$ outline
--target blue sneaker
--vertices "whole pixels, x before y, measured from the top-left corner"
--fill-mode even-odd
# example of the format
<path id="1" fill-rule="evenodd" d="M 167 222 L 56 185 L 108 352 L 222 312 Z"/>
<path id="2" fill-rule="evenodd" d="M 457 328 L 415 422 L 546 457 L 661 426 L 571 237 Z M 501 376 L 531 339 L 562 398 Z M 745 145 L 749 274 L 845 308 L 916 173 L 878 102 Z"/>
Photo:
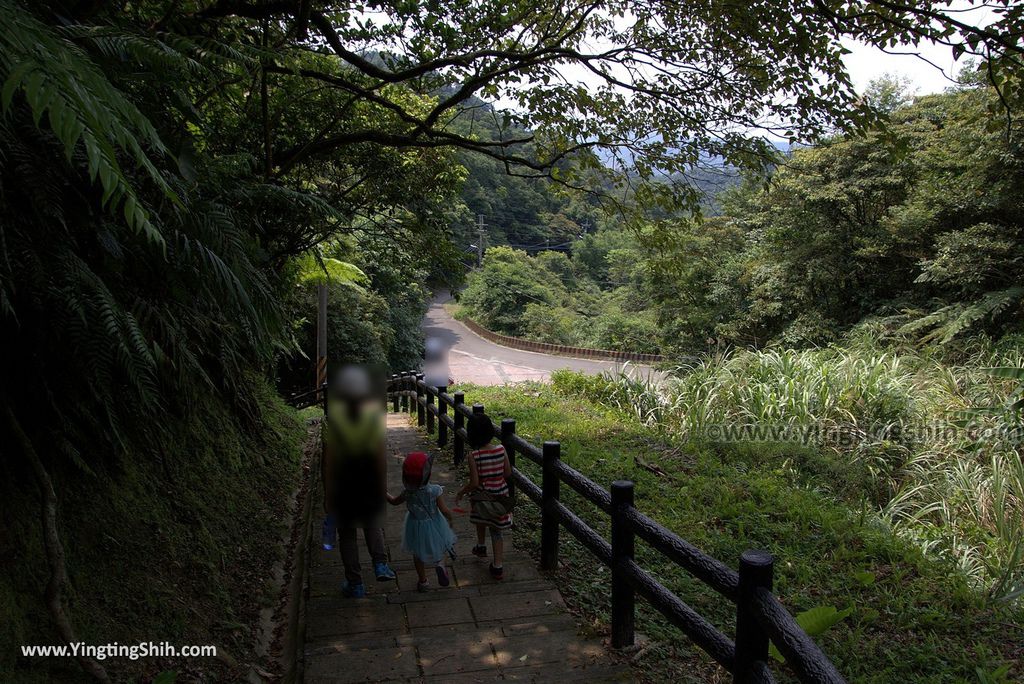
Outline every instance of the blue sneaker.
<path id="1" fill-rule="evenodd" d="M 396 575 L 386 562 L 374 563 L 374 570 L 377 581 L 382 582 L 390 581 L 396 579 Z"/>
<path id="2" fill-rule="evenodd" d="M 366 595 L 366 591 L 365 586 L 361 583 L 350 585 L 348 581 L 344 581 L 342 585 L 342 593 L 345 598 L 364 598 Z"/>

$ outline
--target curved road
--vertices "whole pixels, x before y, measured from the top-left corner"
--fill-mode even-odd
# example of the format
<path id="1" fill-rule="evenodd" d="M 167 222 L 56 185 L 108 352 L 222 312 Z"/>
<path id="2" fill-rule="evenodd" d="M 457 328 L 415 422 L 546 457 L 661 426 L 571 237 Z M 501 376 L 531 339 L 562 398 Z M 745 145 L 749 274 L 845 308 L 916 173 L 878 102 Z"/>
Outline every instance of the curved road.
<path id="1" fill-rule="evenodd" d="M 499 385 L 530 380 L 545 381 L 553 370 L 571 369 L 594 374 L 609 370 L 620 370 L 624 366 L 617 362 L 579 359 L 518 350 L 502 346 L 481 338 L 451 316 L 444 307 L 444 303 L 450 301 L 449 296 L 437 296 L 432 302 L 422 324 L 424 335 L 440 337 L 450 347 L 449 362 L 450 374 L 457 383 L 471 383 L 481 385 Z M 628 366 L 645 375 L 651 372 L 651 367 L 631 364 Z"/>

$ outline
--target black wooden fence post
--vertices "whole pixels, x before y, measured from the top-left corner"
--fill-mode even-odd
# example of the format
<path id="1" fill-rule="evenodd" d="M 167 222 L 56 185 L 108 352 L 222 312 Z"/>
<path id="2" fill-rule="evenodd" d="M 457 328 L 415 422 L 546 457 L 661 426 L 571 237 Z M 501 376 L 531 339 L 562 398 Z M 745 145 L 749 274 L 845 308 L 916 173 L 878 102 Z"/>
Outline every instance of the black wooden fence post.
<path id="1" fill-rule="evenodd" d="M 472 413 L 475 415 L 481 415 L 485 414 L 485 408 L 483 404 L 479 403 L 474 403 L 472 406 Z"/>
<path id="2" fill-rule="evenodd" d="M 418 383 L 423 379 L 423 374 L 416 374 L 414 381 L 416 396 L 417 423 L 420 427 L 424 426 L 426 421 L 425 414 L 425 405 L 421 402 L 421 398 L 425 394 Z"/>
<path id="3" fill-rule="evenodd" d="M 388 387 L 392 395 L 392 411 L 396 414 L 399 410 L 399 397 L 402 388 L 397 374 L 391 375 Z"/>
<path id="4" fill-rule="evenodd" d="M 464 392 L 459 391 L 454 394 L 454 406 L 453 415 L 455 428 L 453 438 L 454 463 L 457 467 L 464 460 L 465 454 L 465 447 L 464 438 L 460 435 L 459 430 L 465 428 L 465 418 L 460 409 L 464 404 L 465 397 Z"/>
<path id="5" fill-rule="evenodd" d="M 560 481 L 556 467 L 560 457 L 560 443 L 556 441 L 544 441 L 542 450 L 543 460 L 542 485 L 541 556 L 541 570 L 552 571 L 557 569 L 558 558 L 559 519 L 555 504 L 559 501 L 560 487 Z"/>
<path id="6" fill-rule="evenodd" d="M 513 471 L 515 468 L 516 455 L 514 447 L 511 442 L 512 437 L 516 431 L 516 421 L 513 419 L 503 419 L 501 422 L 501 441 L 504 447 Z M 515 484 L 513 478 L 508 478 L 509 493 L 514 504 L 516 493 Z"/>
<path id="7" fill-rule="evenodd" d="M 410 414 L 414 414 L 417 413 L 418 408 L 415 400 L 417 395 L 416 392 L 416 376 L 415 372 L 410 372 L 408 375 L 408 390 L 409 394 L 408 401 L 408 406 Z"/>
<path id="8" fill-rule="evenodd" d="M 438 426 L 438 438 L 437 442 L 438 448 L 442 448 L 446 446 L 448 437 L 448 427 L 446 423 L 443 419 L 447 414 L 448 407 L 443 396 L 446 392 L 448 386 L 437 386 Z"/>
<path id="9" fill-rule="evenodd" d="M 428 386 L 425 388 L 426 404 L 426 428 L 428 434 L 433 434 L 435 430 L 435 418 L 434 413 L 429 409 L 433 408 L 435 403 L 434 389 Z"/>
<path id="10" fill-rule="evenodd" d="M 634 645 L 635 591 L 624 575 L 622 564 L 634 559 L 635 546 L 634 533 L 626 515 L 634 503 L 634 482 L 619 479 L 611 484 L 611 541 L 612 563 L 611 601 L 612 633 L 612 648 L 622 648 Z"/>
<path id="11" fill-rule="evenodd" d="M 409 382 L 409 372 L 404 372 L 400 374 L 401 379 L 399 386 L 401 396 L 400 399 L 400 406 L 401 410 L 407 413 L 409 412 L 409 398 L 408 393 L 410 389 Z"/>
<path id="12" fill-rule="evenodd" d="M 752 606 L 755 591 L 761 587 L 771 590 L 773 585 L 773 569 L 774 559 L 770 553 L 758 550 L 746 550 L 741 555 L 739 565 L 739 585 L 738 589 L 735 649 L 734 682 L 741 684 L 754 681 L 757 661 L 767 661 L 769 653 L 769 638 L 757 621 Z"/>

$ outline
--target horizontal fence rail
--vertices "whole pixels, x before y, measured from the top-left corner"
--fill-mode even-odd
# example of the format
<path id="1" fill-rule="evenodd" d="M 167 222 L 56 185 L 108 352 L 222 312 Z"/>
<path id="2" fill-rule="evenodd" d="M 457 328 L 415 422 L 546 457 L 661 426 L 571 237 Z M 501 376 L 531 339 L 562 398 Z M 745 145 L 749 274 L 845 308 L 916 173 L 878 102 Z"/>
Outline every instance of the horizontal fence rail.
<path id="1" fill-rule="evenodd" d="M 521 493 L 541 508 L 540 566 L 544 571 L 557 569 L 559 531 L 563 528 L 611 571 L 612 647 L 620 648 L 634 645 L 635 595 L 639 595 L 733 675 L 733 681 L 744 684 L 775 682 L 768 664 L 769 644 L 773 642 L 801 683 L 840 684 L 845 681 L 831 661 L 772 593 L 774 558 L 764 551 L 749 550 L 740 555 L 738 572 L 706 554 L 634 507 L 634 483 L 616 480 L 609 491 L 560 460 L 560 443 L 547 440 L 540 448 L 516 434 L 516 421 L 506 418 L 495 428 L 513 466 L 510 487 L 513 498 Z M 391 376 L 388 382 L 388 394 L 393 410 L 417 414 L 417 424 L 436 436 L 439 449 L 445 447 L 451 437 L 456 465 L 466 458 L 465 418 L 485 412 L 482 404 L 466 405 L 463 392 L 448 393 L 446 387 L 428 387 L 420 373 L 409 372 Z M 729 638 L 636 562 L 634 545 L 637 538 L 737 606 L 735 640 Z M 560 488 L 563 483 L 610 517 L 611 542 L 560 501 Z M 541 484 L 536 483 L 515 466 L 519 455 L 541 467 Z"/>
<path id="2" fill-rule="evenodd" d="M 589 359 L 644 363 L 660 363 L 664 358 L 657 354 L 648 354 L 624 351 L 607 350 L 579 347 L 541 342 L 505 335 L 489 330 L 470 318 L 460 319 L 468 328 L 481 337 L 495 343 L 516 349 Z"/>
<path id="3" fill-rule="evenodd" d="M 289 396 L 284 400 L 291 406 L 298 409 L 308 408 L 317 404 L 325 404 L 327 384 L 325 383 L 318 388 L 294 394 Z"/>

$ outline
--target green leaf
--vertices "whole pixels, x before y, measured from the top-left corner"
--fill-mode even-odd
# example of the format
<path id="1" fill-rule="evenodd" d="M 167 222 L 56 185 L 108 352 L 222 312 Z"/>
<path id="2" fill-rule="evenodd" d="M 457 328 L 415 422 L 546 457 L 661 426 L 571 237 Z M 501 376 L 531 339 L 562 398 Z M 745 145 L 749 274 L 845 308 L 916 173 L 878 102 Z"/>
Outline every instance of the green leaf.
<path id="1" fill-rule="evenodd" d="M 336 259 L 323 257 L 308 253 L 297 260 L 299 266 L 297 278 L 298 285 L 321 284 L 341 284 L 355 286 L 360 286 L 370 281 L 364 272 L 353 264 Z"/>
<path id="2" fill-rule="evenodd" d="M 1024 367 L 1014 367 L 990 367 L 983 369 L 989 376 L 1018 380 L 1024 380 Z"/>
<path id="3" fill-rule="evenodd" d="M 875 577 L 874 573 L 867 571 L 862 571 L 854 574 L 854 578 L 861 586 L 869 586 L 875 583 Z"/>
<path id="4" fill-rule="evenodd" d="M 803 612 L 796 616 L 796 621 L 810 637 L 818 636 L 853 613 L 853 606 L 839 612 L 834 606 L 820 606 Z"/>
<path id="5" fill-rule="evenodd" d="M 811 637 L 815 637 L 823 633 L 853 613 L 854 608 L 852 606 L 840 611 L 833 606 L 819 606 L 797 614 L 795 619 L 799 626 Z M 770 644 L 770 655 L 779 663 L 786 661 L 774 644 Z"/>

